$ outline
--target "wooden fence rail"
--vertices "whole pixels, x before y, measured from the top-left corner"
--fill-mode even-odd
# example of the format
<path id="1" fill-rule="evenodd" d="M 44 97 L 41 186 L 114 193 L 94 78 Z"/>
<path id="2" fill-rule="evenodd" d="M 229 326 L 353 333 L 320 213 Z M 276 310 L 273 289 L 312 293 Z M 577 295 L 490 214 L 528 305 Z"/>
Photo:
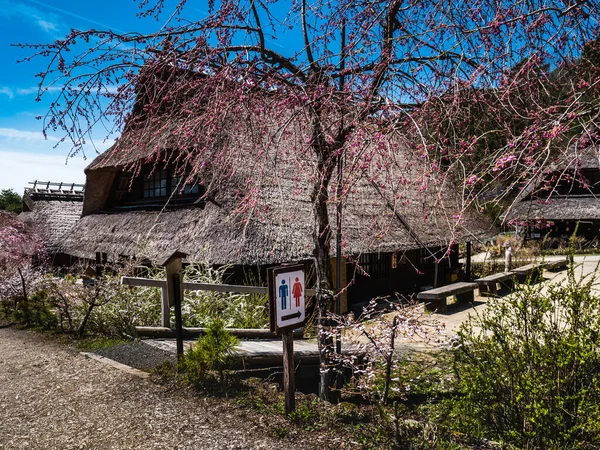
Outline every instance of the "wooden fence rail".
<path id="1" fill-rule="evenodd" d="M 161 302 L 162 306 L 161 323 L 162 327 L 170 328 L 170 305 L 173 304 L 169 300 L 166 280 L 162 280 L 134 277 L 121 277 L 121 285 L 144 287 L 152 287 L 161 289 Z M 220 284 L 185 282 L 183 284 L 184 290 L 207 291 L 232 293 L 253 294 L 267 294 L 267 287 Z M 306 296 L 314 296 L 316 292 L 314 289 L 306 289 Z"/>

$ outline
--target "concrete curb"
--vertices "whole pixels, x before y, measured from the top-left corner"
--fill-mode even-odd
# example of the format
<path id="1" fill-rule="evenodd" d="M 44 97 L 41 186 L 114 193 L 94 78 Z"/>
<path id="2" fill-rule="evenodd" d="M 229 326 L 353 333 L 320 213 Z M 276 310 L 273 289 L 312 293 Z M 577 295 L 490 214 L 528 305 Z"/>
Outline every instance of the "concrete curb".
<path id="1" fill-rule="evenodd" d="M 142 378 L 149 378 L 150 374 L 141 370 L 134 368 L 102 356 L 93 353 L 85 352 L 80 352 L 80 354 L 88 358 L 93 359 L 107 365 L 130 374 Z"/>

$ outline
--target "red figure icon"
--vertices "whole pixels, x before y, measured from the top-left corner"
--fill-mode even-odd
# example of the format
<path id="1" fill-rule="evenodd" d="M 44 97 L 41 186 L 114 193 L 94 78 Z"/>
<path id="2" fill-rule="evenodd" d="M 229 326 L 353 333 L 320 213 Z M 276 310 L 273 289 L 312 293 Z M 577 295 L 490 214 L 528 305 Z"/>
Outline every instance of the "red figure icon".
<path id="1" fill-rule="evenodd" d="M 302 295 L 302 286 L 300 282 L 298 277 L 295 277 L 295 282 L 292 288 L 292 296 L 295 298 L 296 302 L 296 307 L 300 307 L 300 299 Z"/>

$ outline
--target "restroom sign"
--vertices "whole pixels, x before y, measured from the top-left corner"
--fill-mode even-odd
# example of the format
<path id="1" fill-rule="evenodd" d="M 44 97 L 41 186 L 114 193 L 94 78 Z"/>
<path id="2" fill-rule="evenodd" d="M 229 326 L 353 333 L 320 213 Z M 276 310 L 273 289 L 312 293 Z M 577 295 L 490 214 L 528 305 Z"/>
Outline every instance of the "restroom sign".
<path id="1" fill-rule="evenodd" d="M 303 265 L 295 265 L 291 266 L 283 266 L 270 269 L 268 278 L 270 307 L 271 331 L 278 333 L 285 329 L 291 329 L 296 328 L 303 324 L 305 319 L 305 271 Z"/>

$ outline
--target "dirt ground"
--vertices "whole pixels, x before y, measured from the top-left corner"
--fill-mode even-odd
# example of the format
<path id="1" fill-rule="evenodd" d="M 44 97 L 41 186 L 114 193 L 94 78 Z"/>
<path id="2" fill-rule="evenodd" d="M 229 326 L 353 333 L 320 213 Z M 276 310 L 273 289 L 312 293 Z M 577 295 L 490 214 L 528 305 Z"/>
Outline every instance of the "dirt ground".
<path id="1" fill-rule="evenodd" d="M 292 430 L 285 438 L 277 439 L 272 418 L 237 406 L 231 400 L 203 397 L 183 388 L 176 389 L 120 371 L 83 356 L 47 335 L 4 327 L 0 331 L 0 449 L 212 449 L 284 449 L 343 448 L 354 447 L 347 439 L 319 433 Z"/>

